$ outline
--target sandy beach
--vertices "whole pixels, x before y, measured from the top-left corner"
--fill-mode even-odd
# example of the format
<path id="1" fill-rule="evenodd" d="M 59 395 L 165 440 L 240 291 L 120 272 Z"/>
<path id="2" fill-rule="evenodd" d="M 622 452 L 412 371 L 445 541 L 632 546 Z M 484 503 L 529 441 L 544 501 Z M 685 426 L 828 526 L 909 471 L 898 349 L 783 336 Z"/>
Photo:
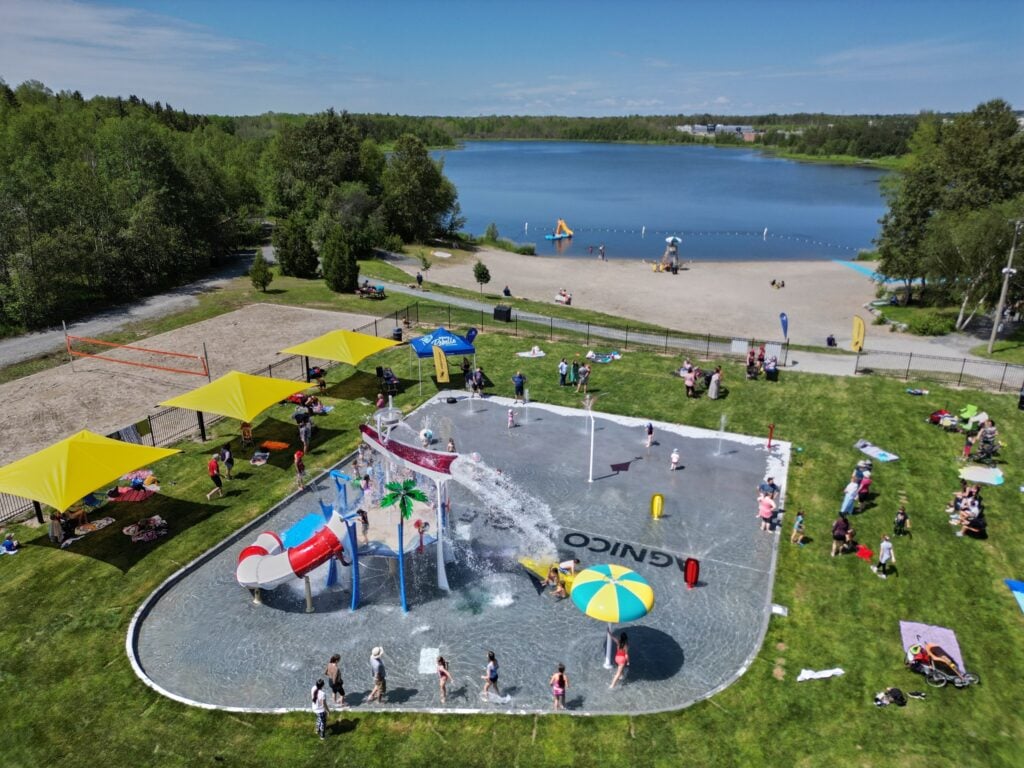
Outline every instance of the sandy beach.
<path id="1" fill-rule="evenodd" d="M 497 250 L 482 250 L 476 255 L 488 267 L 492 278 L 485 291 L 498 294 L 506 284 L 515 296 L 554 304 L 554 296 L 562 287 L 573 295 L 572 306 L 663 325 L 676 330 L 743 337 L 781 338 L 780 312 L 788 314 L 790 340 L 794 343 L 823 345 L 828 334 L 834 334 L 841 345 L 848 347 L 853 315 L 859 314 L 871 323 L 863 305 L 875 298 L 875 286 L 869 278 L 846 266 L 830 261 L 716 262 L 686 262 L 677 275 L 653 272 L 651 263 L 523 256 Z M 473 278 L 473 258 L 453 263 L 435 258 L 428 280 L 469 289 L 479 289 Z M 784 281 L 785 288 L 772 288 L 771 280 Z M 415 263 L 403 267 L 415 275 Z"/>

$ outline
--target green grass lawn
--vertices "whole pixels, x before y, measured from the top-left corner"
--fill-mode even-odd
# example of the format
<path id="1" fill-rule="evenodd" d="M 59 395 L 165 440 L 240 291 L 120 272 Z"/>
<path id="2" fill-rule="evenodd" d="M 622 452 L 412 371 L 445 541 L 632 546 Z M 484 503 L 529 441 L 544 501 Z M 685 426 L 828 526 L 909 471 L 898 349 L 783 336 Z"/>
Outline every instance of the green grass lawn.
<path id="1" fill-rule="evenodd" d="M 944 335 L 950 333 L 954 330 L 959 311 L 958 307 L 934 307 L 912 304 L 907 306 L 883 306 L 881 311 L 886 320 L 907 325 L 907 330 L 918 335 Z"/>
<path id="2" fill-rule="evenodd" d="M 312 715 L 237 715 L 190 708 L 159 697 L 134 677 L 123 649 L 127 627 L 136 606 L 165 578 L 292 491 L 293 476 L 286 456 L 257 469 L 240 460 L 227 498 L 206 502 L 205 455 L 237 429 L 231 420 L 216 424 L 209 444 L 184 443 L 183 454 L 156 465 L 165 493 L 141 505 L 108 505 L 118 523 L 61 551 L 48 544 L 44 530 L 13 526 L 26 549 L 16 557 L 0 558 L 0 635 L 4 766 L 386 765 L 393 766 L 825 766 L 1012 766 L 1024 763 L 1020 673 L 1024 666 L 1024 617 L 1000 580 L 1024 575 L 1024 537 L 1019 526 L 1022 451 L 1015 398 L 931 388 L 931 395 L 912 399 L 902 391 L 910 384 L 878 378 L 837 378 L 785 373 L 778 384 L 744 381 L 739 365 L 726 366 L 725 399 L 685 401 L 680 381 L 669 376 L 677 357 L 628 352 L 621 361 L 597 367 L 591 381 L 601 410 L 716 429 L 723 412 L 732 431 L 763 435 L 772 421 L 778 437 L 795 445 L 786 507 L 805 510 L 812 543 L 797 549 L 782 537 L 774 600 L 790 608 L 788 618 L 773 617 L 764 645 L 748 672 L 715 697 L 681 712 L 626 718 L 397 715 L 354 712 L 331 716 L 331 737 L 325 745 L 314 738 Z M 985 492 L 992 536 L 988 541 L 958 540 L 943 515 L 944 502 L 956 487 L 960 439 L 925 423 L 927 413 L 969 401 L 987 410 L 1001 425 L 1009 483 Z M 877 505 L 855 520 L 860 539 L 873 548 L 890 527 L 900 491 L 907 495 L 915 537 L 895 542 L 899 576 L 879 581 L 858 558 L 829 558 L 829 531 L 848 472 L 860 457 L 851 444 L 861 436 L 902 455 L 901 461 L 876 468 Z M 926 690 L 923 680 L 903 670 L 897 623 L 901 618 L 946 625 L 956 630 L 969 668 L 982 676 L 982 685 L 965 691 L 928 689 L 928 700 L 900 708 L 875 709 L 871 697 L 886 686 Z M 373 366 L 390 364 L 403 379 L 413 375 L 407 349 L 398 349 L 367 360 L 356 373 L 346 366 L 331 371 L 328 399 L 339 407 L 322 421 L 322 435 L 307 463 L 311 470 L 324 469 L 352 448 L 376 390 Z M 478 340 L 478 358 L 499 394 L 511 394 L 510 374 L 522 367 L 535 400 L 577 406 L 578 396 L 557 386 L 556 360 L 586 351 L 580 343 L 538 341 L 549 357 L 526 361 L 513 355 L 534 342 L 484 333 Z M 119 529 L 134 518 L 158 512 L 170 522 L 171 537 L 133 546 Z M 296 439 L 287 407 L 273 407 L 255 427 L 258 439 Z M 843 678 L 796 684 L 800 668 L 845 667 Z M 396 402 L 406 410 L 421 401 L 414 383 Z"/>
<path id="3" fill-rule="evenodd" d="M 1024 326 L 1016 330 L 1012 335 L 1005 339 L 999 340 L 993 345 L 993 352 L 989 356 L 987 342 L 970 349 L 971 354 L 987 357 L 998 361 L 1019 364 L 1024 364 Z"/>

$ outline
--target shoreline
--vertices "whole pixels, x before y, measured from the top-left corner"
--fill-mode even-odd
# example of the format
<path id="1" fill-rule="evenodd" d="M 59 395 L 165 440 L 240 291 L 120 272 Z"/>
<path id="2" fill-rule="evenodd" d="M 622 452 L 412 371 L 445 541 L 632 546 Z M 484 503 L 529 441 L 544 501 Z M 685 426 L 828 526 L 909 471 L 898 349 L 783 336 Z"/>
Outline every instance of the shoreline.
<path id="1" fill-rule="evenodd" d="M 841 345 L 852 336 L 852 316 L 859 314 L 871 323 L 863 305 L 875 299 L 876 284 L 859 272 L 833 260 L 737 261 L 683 261 L 678 274 L 652 272 L 652 262 L 633 259 L 602 260 L 572 257 L 527 256 L 494 249 L 483 249 L 454 263 L 435 258 L 427 281 L 479 291 L 472 272 L 476 258 L 486 265 L 492 277 L 487 292 L 498 295 L 507 284 L 514 297 L 555 304 L 554 297 L 561 288 L 573 295 L 572 305 L 687 332 L 782 340 L 779 314 L 784 311 L 788 317 L 791 343 L 823 345 L 827 335 L 834 334 Z M 413 276 L 418 270 L 417 262 L 396 265 Z M 784 288 L 773 288 L 770 281 L 785 282 Z"/>

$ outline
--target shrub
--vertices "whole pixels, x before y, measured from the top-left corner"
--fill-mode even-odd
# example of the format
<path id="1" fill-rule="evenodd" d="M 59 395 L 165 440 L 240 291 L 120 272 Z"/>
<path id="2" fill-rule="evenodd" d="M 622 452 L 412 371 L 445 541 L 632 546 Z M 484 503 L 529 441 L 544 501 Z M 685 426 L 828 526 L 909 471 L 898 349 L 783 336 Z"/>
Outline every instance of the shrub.
<path id="1" fill-rule="evenodd" d="M 907 326 L 910 332 L 916 335 L 933 336 L 944 335 L 952 332 L 956 326 L 953 318 L 940 315 L 936 313 L 923 311 L 908 319 Z"/>

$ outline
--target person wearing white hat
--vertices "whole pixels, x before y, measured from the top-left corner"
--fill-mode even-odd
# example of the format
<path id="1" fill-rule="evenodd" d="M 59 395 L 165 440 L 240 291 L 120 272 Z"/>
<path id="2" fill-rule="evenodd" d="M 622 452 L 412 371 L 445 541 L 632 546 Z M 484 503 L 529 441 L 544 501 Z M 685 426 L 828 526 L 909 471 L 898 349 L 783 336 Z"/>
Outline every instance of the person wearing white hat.
<path id="1" fill-rule="evenodd" d="M 383 661 L 384 649 L 379 646 L 372 648 L 371 659 L 371 669 L 374 681 L 374 687 L 367 701 L 378 701 L 378 703 L 383 703 L 386 692 L 386 673 Z"/>

